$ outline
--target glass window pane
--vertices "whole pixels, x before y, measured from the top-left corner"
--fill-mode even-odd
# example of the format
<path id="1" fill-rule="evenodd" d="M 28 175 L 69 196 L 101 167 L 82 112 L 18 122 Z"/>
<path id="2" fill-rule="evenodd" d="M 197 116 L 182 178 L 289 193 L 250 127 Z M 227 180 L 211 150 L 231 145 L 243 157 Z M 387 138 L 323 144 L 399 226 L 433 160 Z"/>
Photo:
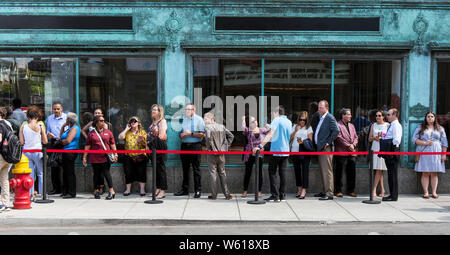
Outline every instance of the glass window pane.
<path id="1" fill-rule="evenodd" d="M 123 141 L 119 141 L 117 137 L 124 129 L 129 118 L 133 116 L 139 116 L 146 131 L 151 123 L 151 118 L 150 111 L 151 105 L 157 103 L 157 58 L 80 58 L 79 63 L 80 84 L 79 88 L 80 94 L 80 122 L 82 126 L 88 124 L 93 118 L 93 113 L 96 108 L 101 108 L 105 116 L 106 120 L 112 124 L 112 131 L 118 145 L 123 145 Z"/>
<path id="2" fill-rule="evenodd" d="M 358 140 L 358 151 L 369 151 L 369 146 L 368 137 L 370 124 L 376 121 L 374 115 L 376 109 L 381 109 L 386 111 L 390 108 L 396 108 L 401 111 L 400 93 L 401 81 L 401 60 L 380 61 L 376 60 L 349 60 L 347 61 L 336 61 L 335 66 L 334 110 L 336 119 L 340 120 L 339 110 L 343 108 L 347 108 L 351 109 L 352 117 L 352 121 L 355 126 L 359 139 Z M 359 163 L 364 163 L 367 158 L 366 156 L 358 156 Z"/>
<path id="3" fill-rule="evenodd" d="M 250 114 L 258 118 L 258 104 L 261 93 L 261 61 L 258 59 L 232 59 L 210 58 L 194 58 L 194 88 L 201 89 L 202 100 L 202 109 L 197 109 L 197 114 L 203 114 L 210 111 L 214 112 L 216 116 L 216 122 L 222 123 L 233 133 L 235 137 L 230 150 L 242 150 L 247 142 L 241 131 L 241 119 L 244 113 L 248 116 Z M 242 155 L 226 155 L 226 164 L 242 164 Z M 257 107 L 249 107 L 249 104 L 245 104 L 241 103 L 233 104 L 230 99 L 238 99 L 237 96 L 242 96 L 242 99 L 254 103 Z M 229 97 L 229 104 L 227 104 L 227 97 Z"/>
<path id="4" fill-rule="evenodd" d="M 436 91 L 437 95 L 436 109 L 437 119 L 440 125 L 442 125 L 445 129 L 446 134 L 449 141 L 450 129 L 450 104 L 449 100 L 450 96 L 450 60 L 443 60 L 437 62 L 437 89 Z M 447 164 L 446 165 L 448 169 L 450 166 L 450 160 L 447 160 Z"/>
<path id="5" fill-rule="evenodd" d="M 41 108 L 46 117 L 51 114 L 51 106 L 54 101 L 58 101 L 63 102 L 64 112 L 75 111 L 74 103 L 75 75 L 75 63 L 74 59 L 68 58 L 42 58 L 38 57 L 32 58 L 21 58 L 11 57 L 9 58 L 0 58 L 1 78 L 1 83 L 0 94 L 3 105 L 7 106 L 11 105 L 14 98 L 19 98 L 22 102 L 22 108 L 26 111 L 27 107 L 31 105 L 35 105 Z"/>

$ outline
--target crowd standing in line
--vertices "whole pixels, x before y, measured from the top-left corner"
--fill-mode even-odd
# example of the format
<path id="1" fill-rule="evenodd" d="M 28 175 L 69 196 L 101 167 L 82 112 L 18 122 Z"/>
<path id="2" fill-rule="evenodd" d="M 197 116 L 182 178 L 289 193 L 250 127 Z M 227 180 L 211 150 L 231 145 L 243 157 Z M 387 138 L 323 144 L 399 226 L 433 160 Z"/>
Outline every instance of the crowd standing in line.
<path id="1" fill-rule="evenodd" d="M 352 123 L 351 108 L 342 108 L 339 112 L 339 122 L 329 112 L 329 104 L 325 99 L 317 103 L 311 103 L 308 111 L 299 112 L 294 124 L 286 117 L 285 107 L 279 105 L 272 113 L 272 123 L 260 128 L 254 116 L 242 116 L 243 134 L 247 141 L 244 150 L 254 152 L 242 156 L 245 167 L 242 198 L 247 197 L 251 173 L 256 161 L 256 152 L 265 148 L 270 143 L 270 152 L 306 152 L 310 151 L 325 152 L 357 152 L 359 142 L 358 133 L 366 127 L 366 119 L 360 116 Z M 25 149 L 42 149 L 42 145 L 48 143 L 55 144 L 59 142 L 62 149 L 67 150 L 78 149 L 81 135 L 86 138 L 85 150 L 117 150 L 111 123 L 106 123 L 103 111 L 99 108 L 95 109 L 92 120 L 81 129 L 78 124 L 78 116 L 73 112 L 64 113 L 62 102 L 53 102 L 52 113 L 43 124 L 41 110 L 35 106 L 30 106 L 25 114 L 21 109 L 21 100 L 13 100 L 13 110 L 0 106 L 0 142 L 7 128 L 18 129 L 19 138 Z M 207 112 L 203 118 L 196 114 L 194 104 L 186 104 L 180 135 L 182 151 L 201 151 L 204 140 L 207 151 L 227 152 L 235 136 L 223 125 L 215 122 L 215 115 Z M 117 138 L 124 141 L 126 150 L 167 150 L 167 122 L 164 116 L 164 108 L 160 105 L 154 104 L 151 108 L 152 122 L 146 131 L 142 124 L 141 119 L 136 116 L 130 117 L 126 126 Z M 338 155 L 334 157 L 335 165 L 333 169 L 333 155 L 317 155 L 322 181 L 322 192 L 314 195 L 322 201 L 331 200 L 336 196 L 343 197 L 342 182 L 342 173 L 345 168 L 347 180 L 346 194 L 355 198 L 356 162 L 356 155 Z M 372 151 L 399 151 L 403 130 L 398 120 L 399 114 L 398 109 L 392 108 L 385 113 L 384 109 L 372 111 L 376 120 L 367 126 L 368 142 Z M 398 201 L 398 155 L 374 155 L 371 159 L 375 173 L 374 185 L 371 195 L 382 197 L 382 201 Z M 445 129 L 439 125 L 433 112 L 427 112 L 421 125 L 417 126 L 412 140 L 417 152 L 447 152 L 448 144 Z M 110 169 L 112 163 L 118 162 L 118 155 L 114 153 L 94 154 L 83 153 L 82 162 L 85 168 L 89 162 L 93 169 L 94 198 L 100 199 L 103 192 L 105 178 L 109 189 L 106 200 L 115 199 L 115 191 Z M 52 191 L 48 194 L 60 194 L 64 198 L 76 198 L 75 162 L 78 153 L 62 153 L 62 160 L 51 167 Z M 438 173 L 445 173 L 446 155 L 423 155 L 416 157 L 414 170 L 421 173 L 421 182 L 425 199 L 430 198 L 428 188 L 431 183 L 431 193 L 433 198 L 437 198 Z M 139 182 L 140 196 L 146 196 L 145 188 L 147 177 L 147 163 L 153 160 L 151 156 L 144 153 L 127 153 L 123 160 L 126 187 L 123 196 L 130 195 L 132 182 Z M 270 189 L 270 196 L 264 200 L 270 202 L 277 202 L 286 200 L 286 166 L 289 156 L 281 153 L 270 156 L 268 169 Z M 194 198 L 201 198 L 200 154 L 180 154 L 183 172 L 182 187 L 173 195 L 180 196 L 189 194 L 190 169 L 192 165 L 194 181 Z M 225 154 L 206 155 L 211 184 L 211 194 L 208 199 L 217 200 L 217 179 L 219 179 L 225 199 L 232 199 L 228 186 L 225 167 Z M 309 168 L 312 156 L 304 155 L 291 155 L 297 188 L 296 197 L 304 200 L 309 184 Z M 31 198 L 43 193 L 43 153 L 26 153 L 32 170 L 31 178 L 37 181 L 37 192 L 33 187 L 30 191 Z M 155 195 L 157 199 L 164 199 L 167 191 L 166 154 L 158 154 L 155 162 L 157 166 Z M 11 165 L 0 157 L 0 176 L 1 198 L 0 211 L 9 208 L 9 190 L 8 175 Z M 258 196 L 262 197 L 263 172 L 262 172 L 263 160 L 259 160 L 257 168 L 259 173 Z M 386 191 L 383 184 L 383 170 L 388 172 L 389 196 L 385 196 Z M 60 182 L 61 166 L 63 175 L 62 183 Z M 382 191 L 377 195 L 378 185 Z M 354 126 L 356 120 L 359 126 Z"/>

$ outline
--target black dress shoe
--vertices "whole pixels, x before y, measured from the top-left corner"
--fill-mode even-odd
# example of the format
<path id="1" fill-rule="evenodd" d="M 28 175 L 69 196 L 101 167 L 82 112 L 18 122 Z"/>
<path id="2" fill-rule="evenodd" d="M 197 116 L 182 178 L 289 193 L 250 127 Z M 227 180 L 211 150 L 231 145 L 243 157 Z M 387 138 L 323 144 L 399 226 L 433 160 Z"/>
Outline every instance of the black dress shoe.
<path id="1" fill-rule="evenodd" d="M 65 199 L 75 198 L 76 197 L 69 194 L 64 195 L 62 198 Z"/>
<path id="2" fill-rule="evenodd" d="M 94 196 L 96 200 L 97 199 L 100 199 L 100 193 L 99 192 L 95 192 Z"/>
<path id="3" fill-rule="evenodd" d="M 48 193 L 50 195 L 60 194 L 61 192 L 57 190 L 53 190 Z"/>
<path id="4" fill-rule="evenodd" d="M 327 194 L 320 192 L 322 193 L 314 194 L 314 197 L 322 197 L 326 195 Z"/>
<path id="5" fill-rule="evenodd" d="M 181 190 L 173 194 L 176 196 L 180 196 L 187 195 L 190 194 L 188 192 L 184 190 Z"/>
<path id="6" fill-rule="evenodd" d="M 323 195 L 320 199 L 319 197 L 319 200 L 323 200 L 321 201 L 326 200 L 333 200 L 333 196 L 324 195 L 324 197 Z"/>
<path id="7" fill-rule="evenodd" d="M 395 198 L 395 199 L 390 196 L 386 197 L 384 197 L 383 196 L 382 201 L 397 201 L 397 198 Z"/>
<path id="8" fill-rule="evenodd" d="M 201 196 L 201 192 L 200 191 L 196 191 L 193 197 L 196 198 L 200 198 Z"/>

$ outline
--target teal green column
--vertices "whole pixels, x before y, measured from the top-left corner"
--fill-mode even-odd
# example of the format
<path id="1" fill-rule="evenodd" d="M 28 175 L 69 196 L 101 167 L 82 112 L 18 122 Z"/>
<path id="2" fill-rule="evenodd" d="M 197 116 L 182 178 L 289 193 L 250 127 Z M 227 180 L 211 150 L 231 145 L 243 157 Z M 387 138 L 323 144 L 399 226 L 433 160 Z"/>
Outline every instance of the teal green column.
<path id="1" fill-rule="evenodd" d="M 261 60 L 261 91 L 260 114 L 261 118 L 260 123 L 260 127 L 264 127 L 264 120 L 265 122 L 264 115 L 265 111 L 264 106 L 264 77 L 265 71 L 264 73 L 265 64 L 265 60 L 263 57 Z"/>
<path id="2" fill-rule="evenodd" d="M 333 58 L 331 64 L 332 64 L 331 77 L 331 105 L 330 112 L 333 116 L 334 114 L 334 88 L 335 66 L 335 61 Z"/>

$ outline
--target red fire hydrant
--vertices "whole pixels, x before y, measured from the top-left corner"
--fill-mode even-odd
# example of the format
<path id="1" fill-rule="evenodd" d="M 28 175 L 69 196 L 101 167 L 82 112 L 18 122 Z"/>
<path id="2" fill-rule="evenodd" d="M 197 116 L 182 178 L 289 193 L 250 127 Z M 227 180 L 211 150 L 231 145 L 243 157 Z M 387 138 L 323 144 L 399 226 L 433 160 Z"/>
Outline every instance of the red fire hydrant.
<path id="1" fill-rule="evenodd" d="M 10 180 L 10 187 L 15 194 L 14 199 L 14 209 L 31 209 L 31 204 L 29 190 L 33 187 L 34 183 L 33 179 L 29 176 L 32 171 L 29 167 L 29 160 L 23 153 L 21 159 L 19 163 L 15 164 L 15 168 L 11 172 L 16 176 Z"/>

